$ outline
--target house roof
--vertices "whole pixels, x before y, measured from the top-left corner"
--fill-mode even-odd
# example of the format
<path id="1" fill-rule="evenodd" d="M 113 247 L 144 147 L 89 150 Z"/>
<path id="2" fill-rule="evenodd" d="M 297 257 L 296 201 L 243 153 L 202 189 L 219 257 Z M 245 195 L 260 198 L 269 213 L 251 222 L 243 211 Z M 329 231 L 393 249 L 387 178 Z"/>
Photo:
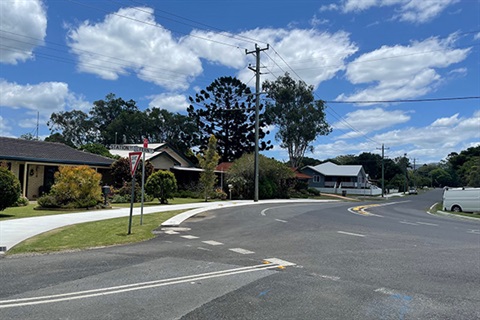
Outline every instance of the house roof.
<path id="1" fill-rule="evenodd" d="M 83 165 L 108 167 L 115 161 L 109 158 L 83 151 L 78 150 L 61 143 L 48 142 L 35 140 L 28 140 L 4 137 L 0 137 L 0 160 L 9 160 L 35 162 L 51 163 L 59 165 L 63 164 L 78 165 Z"/>
<path id="2" fill-rule="evenodd" d="M 298 168 L 296 168 L 290 167 L 290 170 L 294 172 L 296 180 L 297 179 L 308 179 L 312 178 L 311 176 L 306 174 L 299 171 Z"/>
<path id="3" fill-rule="evenodd" d="M 215 171 L 221 172 L 225 172 L 228 171 L 233 164 L 232 162 L 222 162 L 216 166 Z"/>
<path id="4" fill-rule="evenodd" d="M 327 162 L 316 166 L 306 166 L 309 168 L 320 173 L 325 176 L 357 176 L 364 168 L 360 165 L 337 165 L 331 162 Z"/>

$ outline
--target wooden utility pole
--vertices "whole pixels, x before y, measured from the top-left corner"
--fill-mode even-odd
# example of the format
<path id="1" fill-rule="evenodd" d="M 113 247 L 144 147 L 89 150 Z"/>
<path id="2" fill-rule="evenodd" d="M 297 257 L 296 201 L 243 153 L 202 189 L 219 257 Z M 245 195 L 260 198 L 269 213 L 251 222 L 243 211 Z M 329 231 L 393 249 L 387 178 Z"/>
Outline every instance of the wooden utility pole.
<path id="1" fill-rule="evenodd" d="M 254 53 L 256 57 L 256 64 L 255 68 L 249 67 L 249 69 L 255 72 L 256 76 L 256 90 L 255 113 L 255 144 L 254 167 L 254 202 L 258 202 L 259 198 L 259 122 L 260 88 L 260 52 L 269 49 L 269 45 L 267 43 L 267 47 L 262 49 L 255 43 L 255 51 L 251 51 L 245 50 L 246 55 Z"/>
<path id="2" fill-rule="evenodd" d="M 382 182 L 382 198 L 384 197 L 385 193 L 384 175 L 384 152 L 385 148 L 383 143 L 381 148 L 382 152 L 381 168 Z M 389 149 L 388 147 L 387 150 Z"/>

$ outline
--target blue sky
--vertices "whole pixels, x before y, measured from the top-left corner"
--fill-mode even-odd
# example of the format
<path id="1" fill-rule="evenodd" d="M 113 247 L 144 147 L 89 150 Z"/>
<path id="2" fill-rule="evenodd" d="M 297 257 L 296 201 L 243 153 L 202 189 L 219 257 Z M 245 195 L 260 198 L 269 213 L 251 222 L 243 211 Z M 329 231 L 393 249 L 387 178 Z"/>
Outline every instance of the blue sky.
<path id="1" fill-rule="evenodd" d="M 342 155 L 369 152 L 378 153 L 383 143 L 387 149 L 385 155 L 392 158 L 405 154 L 420 163 L 441 161 L 449 154 L 480 144 L 480 99 L 464 99 L 406 102 L 357 103 L 363 101 L 423 100 L 480 96 L 480 0 L 353 0 L 332 1 L 234 0 L 164 0 L 160 1 L 112 0 L 41 1 L 37 0 L 1 0 L 0 5 L 0 135 L 15 137 L 28 133 L 36 134 L 37 113 L 39 117 L 39 136 L 43 138 L 51 134 L 46 124 L 52 113 L 77 109 L 88 111 L 94 102 L 112 92 L 126 100 L 133 99 L 142 110 L 153 106 L 185 114 L 188 98 L 220 76 L 236 76 L 254 89 L 254 74 L 247 66 L 255 64 L 254 55 L 245 55 L 245 50 L 254 50 L 256 44 L 270 49 L 261 53 L 262 80 L 272 80 L 288 71 L 292 77 L 314 86 L 316 99 L 328 100 L 327 119 L 334 129 L 331 135 L 319 137 L 314 143 L 314 152 L 305 156 L 324 159 Z M 264 155 L 287 161 L 288 154 L 274 140 L 275 148 Z"/>

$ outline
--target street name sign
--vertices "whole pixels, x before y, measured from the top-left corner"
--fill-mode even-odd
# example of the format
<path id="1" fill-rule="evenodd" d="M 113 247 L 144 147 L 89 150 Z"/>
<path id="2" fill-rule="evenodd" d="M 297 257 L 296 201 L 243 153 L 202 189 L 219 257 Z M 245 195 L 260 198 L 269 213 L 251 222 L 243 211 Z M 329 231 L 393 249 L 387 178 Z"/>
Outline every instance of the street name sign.
<path id="1" fill-rule="evenodd" d="M 110 149 L 115 150 L 132 151 L 137 152 L 154 153 L 156 149 L 129 145 L 122 145 L 114 144 L 109 146 Z"/>

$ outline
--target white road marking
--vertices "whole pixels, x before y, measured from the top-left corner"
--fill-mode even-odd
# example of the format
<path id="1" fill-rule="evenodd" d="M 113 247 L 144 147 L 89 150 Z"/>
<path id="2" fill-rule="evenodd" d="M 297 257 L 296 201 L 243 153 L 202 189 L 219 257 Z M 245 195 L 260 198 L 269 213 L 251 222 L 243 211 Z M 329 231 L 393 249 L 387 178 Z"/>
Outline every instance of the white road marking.
<path id="1" fill-rule="evenodd" d="M 171 230 L 167 230 L 163 232 L 166 234 L 172 235 L 175 234 L 179 234 L 179 232 Z"/>
<path id="2" fill-rule="evenodd" d="M 51 303 L 104 296 L 108 295 L 153 288 L 179 284 L 184 283 L 190 283 L 202 280 L 252 272 L 274 269 L 280 266 L 276 264 L 262 264 L 253 266 L 230 269 L 194 275 L 185 276 L 168 279 L 163 279 L 117 286 L 67 293 L 52 295 L 6 300 L 0 300 L 0 309 L 5 308 L 20 307 L 25 306 Z"/>
<path id="3" fill-rule="evenodd" d="M 208 244 L 214 246 L 223 245 L 223 243 L 211 240 L 207 240 L 209 241 L 202 241 L 203 243 Z"/>
<path id="4" fill-rule="evenodd" d="M 393 295 L 397 293 L 392 290 L 385 288 L 381 287 L 383 288 L 379 288 L 373 291 L 376 292 L 382 293 L 388 295 Z"/>
<path id="5" fill-rule="evenodd" d="M 192 228 L 180 227 L 164 227 L 160 229 L 163 231 L 190 231 L 191 229 Z"/>
<path id="6" fill-rule="evenodd" d="M 183 237 L 181 238 L 190 239 L 198 239 L 199 237 L 191 235 L 184 235 L 180 237 Z"/>
<path id="7" fill-rule="evenodd" d="M 276 221 L 284 223 L 287 223 L 289 221 L 279 219 L 275 219 Z"/>
<path id="8" fill-rule="evenodd" d="M 289 266 L 294 266 L 297 264 L 283 260 L 276 258 L 269 258 L 264 260 L 270 263 L 277 264 L 284 267 Z"/>
<path id="9" fill-rule="evenodd" d="M 472 229 L 467 232 L 467 233 L 478 234 L 480 234 L 480 230 L 478 230 Z"/>
<path id="10" fill-rule="evenodd" d="M 213 251 L 210 249 L 201 247 L 197 247 L 197 249 L 205 251 Z"/>
<path id="11" fill-rule="evenodd" d="M 228 249 L 231 251 L 242 254 L 251 254 L 255 253 L 255 252 L 240 248 L 230 248 L 232 249 Z"/>
<path id="12" fill-rule="evenodd" d="M 340 280 L 340 277 L 335 276 L 323 275 L 315 275 L 322 278 L 327 279 L 334 281 L 336 281 Z"/>
<path id="13" fill-rule="evenodd" d="M 437 227 L 440 225 L 431 223 L 419 222 L 415 222 L 418 224 L 432 226 L 437 226 Z"/>
<path id="14" fill-rule="evenodd" d="M 341 231 L 337 231 L 337 233 L 348 235 L 360 237 L 365 237 L 365 235 L 353 233 Z"/>
<path id="15" fill-rule="evenodd" d="M 410 225 L 418 226 L 418 224 L 405 221 L 399 221 L 399 223 Z"/>

